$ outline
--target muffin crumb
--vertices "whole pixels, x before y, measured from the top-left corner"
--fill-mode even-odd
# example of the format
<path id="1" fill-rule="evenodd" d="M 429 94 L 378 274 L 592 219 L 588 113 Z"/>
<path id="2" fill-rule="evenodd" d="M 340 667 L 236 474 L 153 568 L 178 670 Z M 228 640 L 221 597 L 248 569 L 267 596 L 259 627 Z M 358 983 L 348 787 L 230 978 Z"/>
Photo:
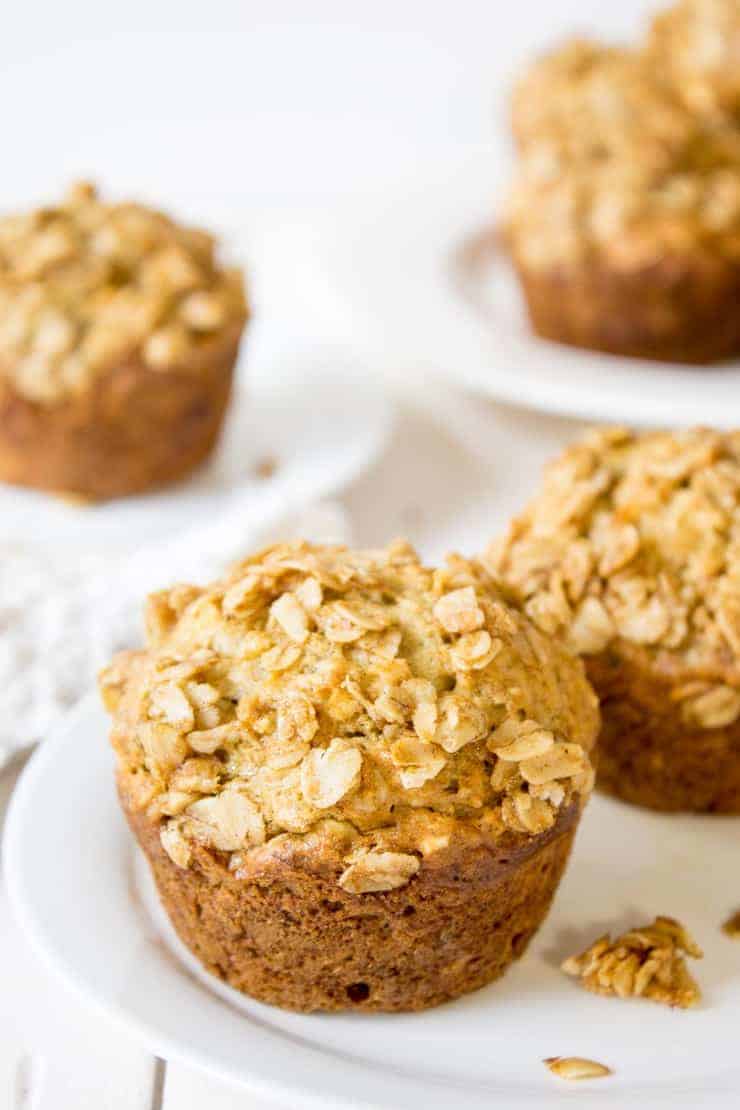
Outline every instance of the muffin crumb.
<path id="1" fill-rule="evenodd" d="M 559 1057 L 544 1058 L 545 1064 L 553 1074 L 567 1080 L 580 1080 L 606 1077 L 613 1074 L 612 1069 L 596 1061 L 581 1057 Z"/>
<path id="2" fill-rule="evenodd" d="M 608 934 L 601 937 L 582 953 L 568 957 L 560 967 L 566 974 L 579 979 L 589 991 L 607 996 L 612 995 L 622 998 L 633 996 L 646 998 L 672 1007 L 687 1008 L 695 1006 L 702 999 L 699 987 L 689 972 L 683 953 L 699 960 L 704 954 L 682 924 L 670 917 L 658 916 L 651 925 L 637 927 L 612 940 Z"/>

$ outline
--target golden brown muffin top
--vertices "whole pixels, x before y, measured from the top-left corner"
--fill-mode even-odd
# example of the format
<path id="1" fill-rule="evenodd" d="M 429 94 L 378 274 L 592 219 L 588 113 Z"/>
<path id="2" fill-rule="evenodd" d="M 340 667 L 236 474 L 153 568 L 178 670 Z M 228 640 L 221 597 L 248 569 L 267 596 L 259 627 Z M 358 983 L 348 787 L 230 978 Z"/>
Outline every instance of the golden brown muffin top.
<path id="1" fill-rule="evenodd" d="M 649 43 L 649 51 L 653 59 L 666 70 L 678 93 L 695 112 L 711 114 L 737 114 L 740 109 L 740 2 L 736 0 L 682 0 L 657 16 L 652 25 Z"/>
<path id="2" fill-rule="evenodd" d="M 597 702 L 579 663 L 505 603 L 483 566 L 453 556 L 442 570 L 426 569 L 407 543 L 372 552 L 299 543 L 274 546 L 240 563 L 227 576 L 204 589 L 181 585 L 149 598 L 147 650 L 121 655 L 101 676 L 102 695 L 114 719 L 112 741 L 133 807 L 162 820 L 162 843 L 177 864 L 188 866 L 193 843 L 231 854 L 230 865 L 238 873 L 250 853 L 281 845 L 286 836 L 327 838 L 343 846 L 342 886 L 357 893 L 403 885 L 419 868 L 418 856 L 441 850 L 463 829 L 494 840 L 508 831 L 533 837 L 553 826 L 559 811 L 591 790 L 592 772 L 588 754 L 597 733 Z"/>
<path id="3" fill-rule="evenodd" d="M 648 662 L 676 682 L 672 693 L 689 723 L 718 728 L 740 717 L 740 432 L 721 433 L 705 429 L 639 435 L 617 428 L 592 432 L 547 467 L 542 488 L 522 514 L 513 521 L 506 536 L 492 545 L 483 561 L 490 570 L 515 591 L 529 617 L 546 632 L 563 637 L 574 652 L 584 655 L 640 648 Z"/>
<path id="4" fill-rule="evenodd" d="M 220 267 L 214 255 L 215 241 L 204 231 L 180 226 L 161 213 L 133 203 L 102 203 L 93 187 L 83 182 L 73 187 L 59 206 L 0 218 L 0 386 L 3 379 L 24 397 L 42 404 L 54 404 L 84 392 L 98 376 L 133 356 L 153 370 L 166 372 L 182 363 L 194 348 L 247 318 L 241 272 Z"/>
<path id="5" fill-rule="evenodd" d="M 669 85 L 659 77 L 660 72 L 640 51 L 606 45 L 575 37 L 538 59 L 526 72 L 514 89 L 512 104 L 512 124 L 529 174 L 552 180 L 571 165 L 585 160 L 604 161 L 620 155 L 654 171 L 674 164 L 676 151 L 690 141 L 695 128 L 692 116 Z"/>
<path id="6" fill-rule="evenodd" d="M 571 163 L 565 172 L 553 178 L 541 174 L 533 162 L 524 157 L 509 193 L 504 214 L 503 229 L 515 259 L 532 268 L 591 261 L 624 271 L 646 267 L 673 258 L 690 258 L 697 265 L 740 260 L 740 131 L 728 128 L 706 130 L 697 126 L 693 140 L 676 157 L 672 167 L 658 170 L 629 158 Z"/>
<path id="7" fill-rule="evenodd" d="M 520 159 L 504 212 L 504 231 L 515 260 L 531 269 L 591 262 L 620 272 L 683 259 L 711 271 L 740 259 L 740 132 L 731 120 L 699 103 L 682 68 L 724 73 L 728 89 L 734 81 L 740 105 L 740 70 L 730 59 L 740 56 L 740 0 L 685 0 L 658 19 L 646 48 L 614 47 L 583 39 L 572 39 L 537 61 L 518 83 L 513 100 L 513 125 L 520 144 Z"/>

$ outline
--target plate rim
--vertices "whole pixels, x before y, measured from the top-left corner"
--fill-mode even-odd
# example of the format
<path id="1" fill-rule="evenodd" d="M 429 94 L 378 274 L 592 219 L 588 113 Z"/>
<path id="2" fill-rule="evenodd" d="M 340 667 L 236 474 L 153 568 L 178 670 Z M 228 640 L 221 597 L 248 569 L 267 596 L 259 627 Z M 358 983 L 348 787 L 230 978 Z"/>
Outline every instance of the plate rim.
<path id="1" fill-rule="evenodd" d="M 256 376 L 256 384 L 251 384 L 249 375 L 235 377 L 232 399 L 226 414 L 223 433 L 211 458 L 180 482 L 151 491 L 153 497 L 166 499 L 168 504 L 179 501 L 183 492 L 207 502 L 212 499 L 207 488 L 199 492 L 188 489 L 213 459 L 229 435 L 239 431 L 238 414 L 255 396 L 266 409 L 295 388 L 305 391 L 299 397 L 305 399 L 314 383 L 324 396 L 335 387 L 349 397 L 350 383 L 361 391 L 362 402 L 370 407 L 373 422 L 363 435 L 364 452 L 348 464 L 345 456 L 354 454 L 354 441 L 346 439 L 342 447 L 343 460 L 338 479 L 333 477 L 312 490 L 300 487 L 291 495 L 291 484 L 277 475 L 260 484 L 251 495 L 253 526 L 268 526 L 277 518 L 292 512 L 307 498 L 322 500 L 340 492 L 364 473 L 380 456 L 393 433 L 398 414 L 392 395 L 378 382 L 366 361 L 348 347 L 327 342 L 308 344 L 301 353 L 280 359 L 283 372 L 277 378 L 265 367 Z M 34 518 L 32 533 L 21 523 L 14 524 L 7 536 L 10 543 L 26 545 L 32 550 L 49 542 L 57 544 L 63 557 L 91 549 L 103 552 L 119 548 L 127 526 L 125 522 L 101 523 L 99 530 L 89 516 L 90 506 L 64 505 L 54 493 L 0 483 L 0 501 L 15 498 L 25 501 L 19 511 L 23 519 Z M 216 519 L 222 520 L 236 509 L 236 498 L 247 496 L 247 486 L 255 480 L 248 477 L 216 493 Z M 143 547 L 154 548 L 166 541 L 171 524 L 153 529 L 150 521 L 156 514 L 156 504 L 133 509 L 145 515 Z M 113 515 L 118 507 L 131 509 L 132 501 L 147 499 L 147 494 L 99 503 Z M 177 519 L 177 530 L 182 533 L 194 527 L 192 507 L 189 520 L 186 508 Z M 67 521 L 55 522 L 51 510 L 61 509 L 74 513 Z M 7 505 L 2 511 L 13 514 Z M 39 529 L 38 518 L 45 520 Z M 81 534 L 76 533 L 81 522 Z"/>
<path id="2" fill-rule="evenodd" d="M 506 339 L 502 351 L 487 358 L 471 357 L 471 350 L 490 343 L 495 330 L 486 324 L 457 287 L 459 283 L 452 273 L 454 257 L 466 240 L 492 221 L 512 161 L 494 143 L 469 145 L 446 152 L 414 174 L 405 174 L 368 204 L 367 196 L 344 207 L 331 226 L 327 222 L 313 232 L 314 252 L 324 280 L 308 287 L 313 297 L 311 307 L 336 322 L 339 308 L 347 319 L 347 332 L 363 343 L 362 353 L 380 364 L 383 378 L 407 392 L 409 379 L 419 386 L 435 381 L 496 401 L 537 412 L 593 422 L 625 422 L 637 427 L 684 426 L 703 422 L 728 427 L 739 421 L 708 402 L 706 412 L 693 417 L 695 398 L 690 392 L 701 376 L 709 379 L 718 372 L 734 374 L 740 399 L 740 357 L 716 365 L 694 366 L 628 358 L 551 342 L 535 335 L 529 328 Z M 393 360 L 377 337 L 388 301 L 377 302 L 371 291 L 377 286 L 377 253 L 367 266 L 358 248 L 365 244 L 371 228 L 377 241 L 381 227 L 388 228 L 384 241 L 392 258 L 393 229 L 420 207 L 429 212 L 429 193 L 443 201 L 441 220 L 445 243 L 434 241 L 436 269 L 426 278 L 428 289 L 443 283 L 451 322 L 446 332 L 432 331 L 432 337 L 444 335 L 442 358 L 436 356 L 428 340 L 419 348 L 414 338 L 419 330 L 399 328 L 397 318 L 386 320 Z M 609 379 L 609 366 L 619 372 L 691 375 L 691 380 L 679 395 L 679 412 L 666 408 L 677 399 L 651 393 L 646 399 L 637 380 L 633 386 Z M 562 371 L 568 359 L 583 367 L 592 364 L 594 390 L 585 392 L 578 381 L 572 384 L 547 377 L 547 359 Z M 358 284 L 346 282 L 350 249 L 355 272 L 364 273 L 365 301 L 358 297 Z M 424 319 L 433 320 L 441 303 L 439 288 L 425 296 Z M 452 216 L 459 217 L 461 197 L 469 209 L 466 220 L 458 220 L 453 236 Z M 393 283 L 395 300 L 403 304 L 406 288 Z M 510 361 L 513 350 L 517 359 L 515 370 L 501 370 L 501 364 Z M 521 374 L 514 372 L 529 360 L 538 368 Z M 464 352 L 460 358 L 448 357 L 455 344 Z M 399 368 L 407 381 L 400 382 Z M 632 393 L 639 399 L 628 403 Z M 418 323 L 420 309 L 412 319 Z M 607 402 L 599 400 L 606 391 Z M 413 253 L 405 242 L 404 251 Z"/>

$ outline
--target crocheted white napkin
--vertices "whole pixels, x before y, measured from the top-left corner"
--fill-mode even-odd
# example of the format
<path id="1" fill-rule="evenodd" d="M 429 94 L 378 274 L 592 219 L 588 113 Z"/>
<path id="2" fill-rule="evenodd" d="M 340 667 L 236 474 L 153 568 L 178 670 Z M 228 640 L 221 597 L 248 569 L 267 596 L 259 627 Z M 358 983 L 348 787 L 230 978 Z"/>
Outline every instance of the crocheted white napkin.
<path id="1" fill-rule="evenodd" d="M 240 524 L 238 515 L 230 514 L 208 529 L 184 533 L 176 542 L 154 544 L 112 557 L 110 550 L 60 553 L 40 546 L 0 543 L 0 767 L 16 752 L 43 739 L 59 717 L 92 686 L 97 672 L 117 650 L 141 643 L 142 601 L 148 592 L 177 581 L 206 582 L 249 549 L 271 541 L 299 536 L 323 542 L 348 540 L 346 513 L 335 502 L 312 506 L 296 516 L 246 531 Z"/>

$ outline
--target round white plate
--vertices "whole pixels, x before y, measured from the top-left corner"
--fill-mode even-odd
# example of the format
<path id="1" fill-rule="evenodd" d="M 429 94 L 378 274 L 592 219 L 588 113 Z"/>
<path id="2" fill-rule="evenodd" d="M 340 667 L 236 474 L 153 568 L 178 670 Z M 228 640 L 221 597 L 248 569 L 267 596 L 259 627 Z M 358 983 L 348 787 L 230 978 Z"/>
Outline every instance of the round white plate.
<path id="1" fill-rule="evenodd" d="M 299 1108 L 351 1107 L 396 1110 L 476 1110 L 525 1106 L 569 1107 L 579 1094 L 589 1107 L 736 1107 L 740 1076 L 736 1037 L 740 1015 L 740 946 L 720 932 L 721 921 L 740 901 L 737 866 L 740 822 L 732 819 L 660 817 L 596 797 L 585 816 L 569 870 L 547 922 L 525 956 L 502 981 L 454 1003 L 418 1015 L 295 1015 L 249 1001 L 200 970 L 173 937 L 146 879 L 142 898 L 135 852 L 115 798 L 107 721 L 92 694 L 30 761 L 12 800 L 5 832 L 4 863 L 11 900 L 20 924 L 46 962 L 103 1014 L 124 1024 L 160 1055 L 185 1062 Z M 693 966 L 705 997 L 697 1010 L 676 1012 L 645 1001 L 595 997 L 558 971 L 559 960 L 605 931 L 645 922 L 661 911 L 684 920 L 706 950 L 706 958 Z M 541 1060 L 550 1055 L 584 1055 L 614 1068 L 610 1079 L 570 1085 L 550 1075 Z"/>
<path id="2" fill-rule="evenodd" d="M 436 375 L 490 397 L 547 411 L 592 420 L 622 421 L 637 425 L 736 425 L 740 419 L 740 363 L 698 368 L 628 359 L 575 349 L 539 339 L 529 330 L 515 277 L 502 254 L 490 253 L 486 264 L 471 270 L 465 263 L 466 247 L 493 222 L 508 171 L 507 158 L 488 149 L 440 162 L 390 193 L 363 198 L 316 232 L 312 259 L 323 266 L 324 279 L 304 286 L 333 325 L 344 316 L 354 341 L 387 366 L 390 354 L 395 360 L 388 373 L 415 370 L 421 374 Z"/>
<path id="3" fill-rule="evenodd" d="M 300 357 L 294 355 L 249 366 L 238 380 L 223 436 L 212 459 L 181 483 L 141 496 L 82 506 L 48 495 L 0 484 L 0 517 L 3 523 L 3 539 L 80 546 L 87 550 L 92 546 L 141 544 L 158 538 L 179 537 L 189 529 L 238 510 L 246 532 L 252 524 L 263 524 L 342 487 L 358 475 L 382 451 L 393 419 L 388 400 L 363 370 L 349 358 L 333 350 L 308 348 Z"/>

